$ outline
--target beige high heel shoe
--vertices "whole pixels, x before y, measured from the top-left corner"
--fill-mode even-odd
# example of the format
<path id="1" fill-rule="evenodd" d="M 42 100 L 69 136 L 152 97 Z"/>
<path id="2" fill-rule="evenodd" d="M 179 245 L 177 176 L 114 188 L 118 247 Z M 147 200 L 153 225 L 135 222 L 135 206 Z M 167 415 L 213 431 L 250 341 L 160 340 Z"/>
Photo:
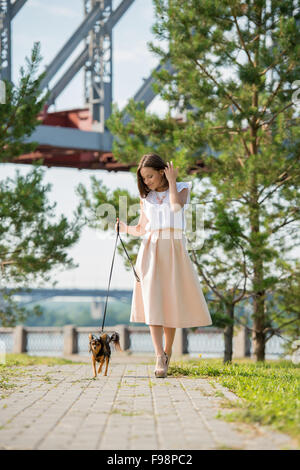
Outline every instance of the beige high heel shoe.
<path id="1" fill-rule="evenodd" d="M 158 355 L 157 354 L 156 359 L 155 376 L 158 378 L 163 378 L 167 377 L 168 361 L 168 357 L 166 353 L 162 354 L 164 355 Z"/>
<path id="2" fill-rule="evenodd" d="M 167 356 L 167 366 L 169 366 L 170 360 L 172 354 L 172 350 L 170 355 L 168 355 L 165 351 L 165 355 Z"/>

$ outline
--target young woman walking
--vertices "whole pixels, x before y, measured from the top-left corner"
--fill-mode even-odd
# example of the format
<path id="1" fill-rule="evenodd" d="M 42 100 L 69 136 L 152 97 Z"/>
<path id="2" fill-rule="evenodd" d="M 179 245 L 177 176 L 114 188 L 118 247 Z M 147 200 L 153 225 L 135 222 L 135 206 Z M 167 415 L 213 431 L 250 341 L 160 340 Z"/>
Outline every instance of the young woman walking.
<path id="1" fill-rule="evenodd" d="M 135 270 L 141 282 L 135 281 L 133 293 L 130 322 L 143 322 L 149 326 L 156 355 L 156 362 L 155 373 L 156 377 L 166 377 L 174 340 L 176 328 L 182 328 L 211 325 L 212 321 L 197 274 L 186 249 L 184 205 L 189 203 L 192 182 L 176 182 L 178 170 L 174 169 L 172 161 L 165 163 L 159 155 L 153 154 L 147 154 L 142 157 L 137 170 L 137 180 L 140 197 L 141 212 L 138 224 L 134 226 L 128 226 L 120 220 L 119 225 L 119 231 L 132 235 L 143 237 L 136 260 Z M 163 346 L 163 332 L 165 341 Z"/>

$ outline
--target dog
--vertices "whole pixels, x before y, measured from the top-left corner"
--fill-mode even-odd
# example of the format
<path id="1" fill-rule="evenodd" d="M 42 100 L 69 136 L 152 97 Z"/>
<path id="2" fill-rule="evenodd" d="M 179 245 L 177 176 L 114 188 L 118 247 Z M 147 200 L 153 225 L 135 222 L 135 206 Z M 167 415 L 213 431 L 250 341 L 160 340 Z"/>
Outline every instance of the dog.
<path id="1" fill-rule="evenodd" d="M 120 344 L 120 337 L 117 332 L 113 332 L 111 336 L 106 333 L 101 333 L 99 338 L 98 338 L 91 334 L 89 334 L 89 352 L 92 352 L 92 363 L 94 378 L 97 376 L 96 369 L 96 362 L 100 362 L 100 365 L 98 369 L 98 374 L 102 373 L 101 372 L 105 360 L 106 364 L 104 376 L 107 376 L 108 365 L 110 360 L 111 352 L 110 341 L 114 344 L 116 350 L 122 351 Z"/>

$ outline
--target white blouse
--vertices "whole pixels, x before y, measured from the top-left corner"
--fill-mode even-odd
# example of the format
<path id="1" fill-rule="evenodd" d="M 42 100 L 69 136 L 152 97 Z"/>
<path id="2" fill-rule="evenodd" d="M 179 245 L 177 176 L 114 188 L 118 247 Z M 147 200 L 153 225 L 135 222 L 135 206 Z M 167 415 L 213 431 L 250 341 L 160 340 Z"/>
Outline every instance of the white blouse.
<path id="1" fill-rule="evenodd" d="M 168 228 L 170 227 L 182 229 L 184 231 L 186 227 L 185 214 L 185 210 L 190 201 L 190 194 L 192 186 L 192 181 L 188 182 L 176 182 L 177 192 L 180 192 L 183 188 L 188 188 L 188 194 L 186 203 L 181 209 L 175 212 L 171 211 L 169 195 L 169 189 L 162 192 L 150 191 L 146 197 L 147 198 L 141 198 L 144 212 L 149 222 L 147 224 L 145 228 L 146 232 L 162 228 Z M 162 204 L 159 203 L 156 197 L 156 193 L 161 200 L 164 197 Z"/>

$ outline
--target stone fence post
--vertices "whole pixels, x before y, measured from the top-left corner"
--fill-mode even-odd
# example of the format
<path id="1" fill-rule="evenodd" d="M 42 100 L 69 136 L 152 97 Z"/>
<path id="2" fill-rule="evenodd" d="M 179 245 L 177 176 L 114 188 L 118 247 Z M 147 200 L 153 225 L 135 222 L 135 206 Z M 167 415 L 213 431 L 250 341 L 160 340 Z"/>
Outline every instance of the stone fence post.
<path id="1" fill-rule="evenodd" d="M 180 356 L 188 353 L 187 329 L 185 328 L 177 328 L 176 331 L 172 349 L 172 355 Z"/>
<path id="2" fill-rule="evenodd" d="M 26 352 L 27 338 L 27 334 L 26 330 L 23 325 L 18 325 L 14 328 L 13 337 L 13 353 L 24 353 Z"/>
<path id="3" fill-rule="evenodd" d="M 234 335 L 233 340 L 233 358 L 239 358 L 250 357 L 250 353 L 251 343 L 249 335 L 249 331 L 247 327 L 242 327 L 237 329 L 237 333 Z"/>
<path id="4" fill-rule="evenodd" d="M 122 351 L 128 350 L 130 347 L 130 337 L 129 330 L 127 325 L 115 325 L 111 327 L 107 327 L 112 331 L 116 331 L 120 336 L 120 344 Z"/>
<path id="5" fill-rule="evenodd" d="M 77 334 L 76 329 L 74 325 L 65 325 L 64 328 L 64 351 L 63 351 L 65 356 L 75 354 L 77 353 Z"/>

